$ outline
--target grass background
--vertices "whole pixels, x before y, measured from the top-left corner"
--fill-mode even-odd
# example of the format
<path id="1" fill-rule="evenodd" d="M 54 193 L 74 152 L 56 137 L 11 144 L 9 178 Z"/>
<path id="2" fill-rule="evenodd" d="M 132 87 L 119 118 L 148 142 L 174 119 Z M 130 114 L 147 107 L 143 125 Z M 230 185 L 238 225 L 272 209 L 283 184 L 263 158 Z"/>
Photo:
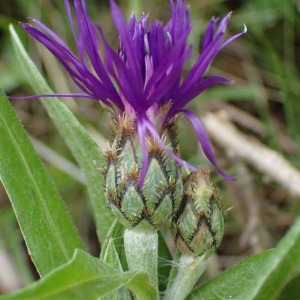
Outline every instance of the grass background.
<path id="1" fill-rule="evenodd" d="M 242 31 L 244 22 L 248 28 L 248 33 L 232 43 L 221 52 L 214 61 L 208 73 L 221 75 L 235 81 L 235 85 L 226 87 L 213 87 L 193 101 L 189 107 L 200 115 L 221 110 L 227 111 L 233 123 L 244 136 L 256 138 L 264 145 L 284 156 L 296 169 L 300 170 L 300 99 L 299 69 L 300 59 L 299 53 L 300 39 L 300 2 L 295 0 L 230 0 L 226 1 L 212 0 L 189 0 L 191 16 L 194 25 L 189 40 L 194 46 L 194 52 L 186 68 L 186 73 L 198 56 L 201 40 L 207 24 L 211 16 L 223 16 L 230 11 L 234 11 L 227 30 L 228 37 Z M 211 173 L 219 188 L 225 210 L 229 209 L 226 214 L 225 236 L 217 252 L 210 261 L 205 278 L 211 278 L 238 261 L 248 256 L 275 246 L 293 222 L 300 211 L 299 198 L 293 196 L 283 187 L 269 178 L 266 174 L 257 171 L 254 167 L 235 157 L 228 157 L 223 149 L 213 145 L 218 163 L 222 169 L 230 171 L 238 180 L 233 183 L 221 180 L 213 169 Z M 76 53 L 75 45 L 62 0 L 13 0 L 0 2 L 0 86 L 11 96 L 25 96 L 33 93 L 17 62 L 9 36 L 8 25 L 13 23 L 31 57 L 43 73 L 53 90 L 60 93 L 76 92 L 77 88 L 51 54 L 35 41 L 21 28 L 17 26 L 18 22 L 26 22 L 26 16 L 37 18 L 52 29 L 67 42 Z M 36 100 L 14 100 L 13 104 L 17 113 L 26 129 L 34 140 L 45 165 L 63 198 L 83 240 L 92 254 L 96 256 L 100 250 L 82 176 L 68 148 L 50 120 L 40 102 Z M 15 282 L 15 289 L 28 284 L 38 277 L 29 257 L 4 188 L 0 186 L 0 249 L 14 267 L 19 282 Z M 109 135 L 108 116 L 104 109 L 93 100 L 68 98 L 63 100 L 91 134 L 102 148 Z M 169 0 L 123 0 L 118 3 L 128 20 L 133 8 L 138 16 L 143 12 L 148 13 L 150 20 L 159 19 L 166 23 L 170 17 Z M 199 148 L 196 137 L 187 121 L 182 119 L 180 137 L 182 146 L 181 153 L 184 158 L 206 169 L 212 169 Z M 87 0 L 88 10 L 92 19 L 101 25 L 111 45 L 117 45 L 118 36 L 112 21 L 107 0 Z M 3 284 L 0 279 L 0 293 L 12 290 L 14 286 Z"/>

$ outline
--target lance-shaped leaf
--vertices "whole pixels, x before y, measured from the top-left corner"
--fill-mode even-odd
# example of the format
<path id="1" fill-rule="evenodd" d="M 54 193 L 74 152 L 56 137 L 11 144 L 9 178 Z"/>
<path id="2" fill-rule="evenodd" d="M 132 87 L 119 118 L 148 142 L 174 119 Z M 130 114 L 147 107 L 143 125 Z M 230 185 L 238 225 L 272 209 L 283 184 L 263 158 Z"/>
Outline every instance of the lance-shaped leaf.
<path id="1" fill-rule="evenodd" d="M 270 257 L 266 260 L 261 269 L 257 274 L 254 281 L 244 292 L 238 299 L 241 300 L 255 300 L 266 299 L 270 300 L 277 299 L 281 292 L 297 274 L 300 274 L 300 257 L 299 253 L 300 245 L 300 218 L 298 218 L 295 223 L 280 242 Z"/>
<path id="2" fill-rule="evenodd" d="M 120 250 L 124 250 L 124 241 L 123 242 L 124 227 L 116 220 L 115 220 L 108 233 L 104 243 L 101 250 L 100 260 L 108 264 L 115 269 L 117 273 L 122 273 L 124 269 L 123 269 L 121 261 L 122 256 L 126 262 L 125 251 L 124 251 L 124 255 L 120 255 Z M 129 290 L 125 287 L 121 288 L 121 289 L 114 291 L 108 295 L 100 298 L 98 300 L 132 300 Z M 120 249 L 118 254 L 117 247 Z"/>
<path id="3" fill-rule="evenodd" d="M 118 273 L 111 267 L 98 259 L 93 257 L 81 250 L 76 250 L 74 256 L 71 261 L 53 271 L 42 279 L 28 287 L 12 294 L 0 296 L 0 300 L 89 300 L 93 300 L 100 296 L 104 296 L 124 286 L 128 286 L 135 294 L 138 300 L 154 299 L 155 290 L 149 283 L 149 279 L 146 273 L 134 272 Z"/>
<path id="4" fill-rule="evenodd" d="M 257 273 L 260 269 L 263 263 L 271 254 L 273 250 L 268 250 L 270 251 L 265 251 L 250 257 L 244 260 L 232 267 L 227 270 L 223 273 L 211 280 L 202 285 L 196 289 L 188 296 L 187 300 L 197 299 L 214 300 L 226 300 L 235 299 L 255 280 Z"/>
<path id="5" fill-rule="evenodd" d="M 101 186 L 103 186 L 104 182 L 102 175 L 95 167 L 94 161 L 101 163 L 100 159 L 101 155 L 98 145 L 90 136 L 84 128 L 66 106 L 57 98 L 40 98 L 49 115 L 52 119 L 69 147 L 73 155 L 84 172 L 87 182 L 88 190 L 94 209 L 98 236 L 102 242 L 113 221 L 113 218 L 104 201 L 104 194 L 101 190 Z M 37 94 L 54 94 L 28 55 L 21 42 L 12 25 L 11 24 L 10 30 L 15 51 L 18 59 L 32 87 Z"/>
<path id="6" fill-rule="evenodd" d="M 0 95 L 0 177 L 10 199 L 17 218 L 30 255 L 40 275 L 43 276 L 55 268 L 65 263 L 71 259 L 74 252 L 75 248 L 85 249 L 75 229 L 67 212 L 63 202 L 50 179 L 31 143 L 22 125 L 18 119 L 8 100 L 4 97 Z"/>

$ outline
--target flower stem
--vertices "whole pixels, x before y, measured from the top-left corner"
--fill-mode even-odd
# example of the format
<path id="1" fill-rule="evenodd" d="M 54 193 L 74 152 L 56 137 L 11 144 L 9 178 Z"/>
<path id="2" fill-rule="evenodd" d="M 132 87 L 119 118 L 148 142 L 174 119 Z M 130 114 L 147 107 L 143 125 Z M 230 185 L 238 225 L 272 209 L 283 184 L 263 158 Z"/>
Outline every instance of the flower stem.
<path id="1" fill-rule="evenodd" d="M 206 268 L 207 262 L 207 255 L 203 255 L 199 257 L 193 257 L 189 255 L 182 254 L 179 260 L 179 263 L 177 275 L 172 285 L 167 290 L 165 294 L 164 300 L 184 300 L 189 294 L 195 285 Z"/>
<path id="2" fill-rule="evenodd" d="M 157 300 L 158 298 L 158 233 L 149 233 L 137 232 L 133 230 L 126 229 L 124 235 L 124 242 L 127 261 L 130 270 L 135 270 L 140 271 L 147 272 L 149 276 L 150 282 L 157 291 Z"/>

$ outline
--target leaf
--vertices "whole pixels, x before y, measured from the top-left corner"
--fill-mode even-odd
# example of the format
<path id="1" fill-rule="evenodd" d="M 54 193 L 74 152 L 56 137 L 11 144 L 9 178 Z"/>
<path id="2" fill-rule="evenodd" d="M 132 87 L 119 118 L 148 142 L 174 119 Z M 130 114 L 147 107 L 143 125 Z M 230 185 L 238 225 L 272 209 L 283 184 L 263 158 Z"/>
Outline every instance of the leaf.
<path id="1" fill-rule="evenodd" d="M 295 223 L 280 242 L 271 255 L 265 262 L 259 272 L 258 272 L 254 281 L 238 299 L 243 300 L 252 300 L 267 299 L 269 300 L 276 299 L 282 290 L 291 279 L 291 278 L 300 273 L 300 257 L 299 253 L 300 245 L 300 218 L 298 218 Z"/>
<path id="2" fill-rule="evenodd" d="M 171 269 L 172 260 L 173 260 L 172 256 L 166 243 L 161 233 L 161 231 L 158 231 L 158 246 L 159 244 L 158 253 L 158 271 L 159 287 L 159 291 L 162 292 L 166 290 L 167 288 L 168 280 Z"/>
<path id="3" fill-rule="evenodd" d="M 136 272 L 116 273 L 115 270 L 108 265 L 93 257 L 81 250 L 76 250 L 74 256 L 71 261 L 60 267 L 54 270 L 42 279 L 28 287 L 20 291 L 8 295 L 0 296 L 0 300 L 93 300 L 100 296 L 106 295 L 113 291 L 126 285 L 130 286 L 140 300 L 153 299 L 148 297 L 154 289 L 149 283 L 148 276 L 144 273 Z"/>
<path id="4" fill-rule="evenodd" d="M 11 202 L 17 218 L 30 255 L 40 275 L 43 276 L 55 268 L 67 262 L 72 258 L 75 248 L 85 249 L 73 225 L 64 205 L 33 147 L 22 125 L 18 119 L 8 100 L 4 97 L 0 95 L 0 177 L 6 190 Z"/>
<path id="5" fill-rule="evenodd" d="M 121 273 L 123 272 L 121 263 L 116 250 L 113 239 L 109 239 L 108 245 L 107 245 L 103 261 L 108 264 L 115 269 L 117 273 Z M 114 291 L 108 295 L 101 298 L 101 300 L 132 300 L 130 292 L 126 287 L 122 287 L 122 288 L 115 291 Z"/>
<path id="6" fill-rule="evenodd" d="M 124 245 L 124 236 L 123 238 L 125 227 L 121 224 L 116 220 L 115 220 L 108 232 L 104 242 L 101 249 L 100 258 L 103 262 L 104 261 L 104 257 L 106 253 L 106 250 L 110 242 L 111 239 L 112 241 L 113 239 L 115 248 L 118 254 L 118 257 L 121 263 L 123 271 L 127 271 L 128 269 Z"/>
<path id="7" fill-rule="evenodd" d="M 189 300 L 193 300 L 197 299 L 202 300 L 229 300 L 236 299 L 245 289 L 248 286 L 256 279 L 257 273 L 260 269 L 263 263 L 271 254 L 273 250 L 268 250 L 255 255 L 248 258 L 235 265 L 227 270 L 223 273 L 199 287 L 194 290 L 187 298 Z"/>
<path id="8" fill-rule="evenodd" d="M 167 290 L 171 289 L 171 288 L 178 273 L 179 268 L 179 264 L 180 258 L 182 254 L 180 250 L 178 249 L 177 249 L 173 260 L 168 280 L 167 286 Z"/>
<path id="9" fill-rule="evenodd" d="M 279 300 L 296 300 L 300 299 L 300 275 L 297 275 L 289 281 L 282 291 L 280 296 L 276 299 Z"/>
<path id="10" fill-rule="evenodd" d="M 94 161 L 101 163 L 101 154 L 98 146 L 79 122 L 66 106 L 57 98 L 40 98 L 48 113 L 68 145 L 73 155 L 84 172 L 87 182 L 88 190 L 92 203 L 95 214 L 98 238 L 103 242 L 108 231 L 113 221 L 112 215 L 106 205 L 104 193 L 101 188 L 104 184 L 104 180 L 102 174 L 95 167 Z M 51 94 L 53 93 L 28 55 L 21 42 L 12 25 L 10 25 L 10 30 L 14 47 L 17 57 L 21 64 L 22 68 L 35 92 L 38 94 Z"/>
<path id="11" fill-rule="evenodd" d="M 122 266 L 118 256 L 118 254 L 115 247 L 114 242 L 111 238 L 106 248 L 105 254 L 103 260 L 106 264 L 108 264 L 114 269 L 118 272 L 123 272 Z"/>

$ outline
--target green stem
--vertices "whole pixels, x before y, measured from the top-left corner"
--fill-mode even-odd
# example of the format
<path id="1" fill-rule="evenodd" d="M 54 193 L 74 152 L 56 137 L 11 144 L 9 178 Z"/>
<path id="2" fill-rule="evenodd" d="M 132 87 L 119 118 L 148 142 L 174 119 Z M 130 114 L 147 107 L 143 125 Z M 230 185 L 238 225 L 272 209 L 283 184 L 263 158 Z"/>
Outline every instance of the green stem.
<path id="1" fill-rule="evenodd" d="M 124 239 L 125 251 L 128 265 L 130 270 L 135 270 L 140 271 L 147 272 L 149 276 L 150 282 L 157 291 L 157 295 L 156 299 L 160 299 L 158 297 L 158 233 L 147 233 L 137 232 L 133 230 L 126 229 L 124 235 Z"/>
<path id="2" fill-rule="evenodd" d="M 199 257 L 193 257 L 188 255 L 182 254 L 179 260 L 178 272 L 176 277 L 173 283 L 170 288 L 168 288 L 165 294 L 164 300 L 184 300 L 189 294 L 195 285 L 206 268 L 207 262 L 207 256 L 203 255 Z"/>

